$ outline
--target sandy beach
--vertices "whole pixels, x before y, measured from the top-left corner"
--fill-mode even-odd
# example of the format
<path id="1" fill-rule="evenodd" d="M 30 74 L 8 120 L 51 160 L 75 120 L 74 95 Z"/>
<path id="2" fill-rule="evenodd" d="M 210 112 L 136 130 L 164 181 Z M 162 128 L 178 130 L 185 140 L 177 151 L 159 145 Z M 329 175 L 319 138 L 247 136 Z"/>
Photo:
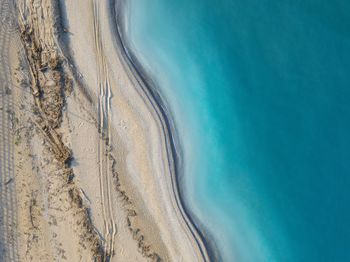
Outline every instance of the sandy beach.
<path id="1" fill-rule="evenodd" d="M 7 65 L 8 92 L 6 99 L 12 99 L 13 106 L 6 109 L 10 116 L 4 115 L 1 119 L 10 119 L 7 125 L 10 135 L 7 152 L 13 156 L 13 173 L 7 173 L 11 166 L 2 169 L 1 194 L 12 203 L 1 207 L 1 218 L 11 210 L 4 226 L 9 234 L 1 239 L 0 246 L 4 251 L 6 261 L 210 261 L 209 257 L 202 237 L 183 208 L 176 177 L 178 170 L 176 144 L 173 139 L 174 127 L 161 98 L 126 45 L 124 25 L 126 7 L 124 1 L 75 0 L 69 1 L 37 0 L 33 1 L 19 0 L 11 8 L 15 22 L 12 30 L 3 31 L 13 44 L 7 43 L 8 55 L 0 62 Z M 11 237 L 11 244 L 6 244 Z"/>

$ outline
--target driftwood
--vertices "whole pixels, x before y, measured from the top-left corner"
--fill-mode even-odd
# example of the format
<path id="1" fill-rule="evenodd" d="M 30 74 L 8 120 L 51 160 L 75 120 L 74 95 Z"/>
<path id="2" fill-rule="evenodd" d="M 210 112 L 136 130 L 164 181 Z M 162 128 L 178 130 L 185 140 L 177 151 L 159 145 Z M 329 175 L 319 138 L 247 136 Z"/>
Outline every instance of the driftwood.
<path id="1" fill-rule="evenodd" d="M 44 138 L 48 143 L 49 148 L 57 162 L 57 167 L 69 186 L 68 195 L 71 200 L 71 206 L 77 210 L 81 215 L 82 219 L 81 224 L 85 241 L 89 242 L 93 256 L 96 261 L 105 261 L 102 242 L 101 238 L 94 228 L 87 208 L 84 206 L 81 194 L 74 182 L 74 175 L 70 165 L 72 154 L 71 150 L 63 143 L 61 136 L 57 131 L 61 124 L 62 120 L 62 112 L 65 104 L 66 92 L 71 92 L 73 87 L 73 83 L 62 62 L 64 59 L 61 55 L 59 46 L 57 46 L 57 35 L 60 31 L 55 3 L 55 1 L 52 1 L 45 19 L 49 23 L 53 25 L 46 31 L 47 27 L 43 27 L 38 20 L 37 10 L 32 1 L 28 1 L 27 5 L 28 15 L 23 16 L 20 9 L 19 24 L 20 34 L 25 53 L 26 61 L 29 67 L 30 76 L 31 90 L 34 101 L 34 106 L 33 110 L 35 115 L 34 121 Z M 33 228 L 38 228 L 35 224 L 35 206 L 36 202 L 34 198 L 28 207 Z"/>

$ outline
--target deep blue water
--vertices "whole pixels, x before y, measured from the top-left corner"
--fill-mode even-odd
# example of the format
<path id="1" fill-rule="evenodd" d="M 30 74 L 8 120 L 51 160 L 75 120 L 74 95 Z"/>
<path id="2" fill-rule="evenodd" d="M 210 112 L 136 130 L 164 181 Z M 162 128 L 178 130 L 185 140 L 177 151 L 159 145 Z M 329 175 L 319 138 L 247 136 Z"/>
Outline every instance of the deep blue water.
<path id="1" fill-rule="evenodd" d="M 181 180 L 187 205 L 201 224 L 205 226 L 217 246 L 223 261 L 350 261 L 350 2 L 343 0 L 293 0 L 288 1 L 266 0 L 180 0 L 174 1 L 166 0 L 138 1 L 132 0 L 128 25 L 129 35 L 136 53 L 159 85 L 169 107 L 173 113 L 184 153 L 185 172 Z"/>

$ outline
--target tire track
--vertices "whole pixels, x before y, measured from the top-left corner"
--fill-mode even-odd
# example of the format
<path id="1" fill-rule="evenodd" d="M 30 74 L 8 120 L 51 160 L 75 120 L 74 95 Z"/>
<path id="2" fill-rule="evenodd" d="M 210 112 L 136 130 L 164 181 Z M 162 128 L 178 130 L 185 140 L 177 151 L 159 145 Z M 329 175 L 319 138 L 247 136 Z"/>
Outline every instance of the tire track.
<path id="1" fill-rule="evenodd" d="M 99 92 L 98 106 L 99 118 L 99 127 L 102 138 L 99 143 L 99 176 L 101 200 L 104 224 L 104 238 L 105 244 L 104 248 L 105 256 L 105 260 L 109 261 L 114 252 L 114 246 L 115 236 L 117 232 L 116 224 L 114 220 L 114 213 L 111 196 L 112 187 L 110 168 L 111 164 L 108 156 L 108 152 L 110 148 L 110 137 L 111 139 L 110 131 L 110 106 L 111 92 L 106 61 L 103 50 L 102 40 L 100 35 L 99 12 L 99 0 L 93 0 L 92 3 L 93 4 L 94 36 L 97 59 L 98 72 L 97 77 L 97 84 Z"/>
<path id="2" fill-rule="evenodd" d="M 0 233 L 0 247 L 1 261 L 18 261 L 16 230 L 17 212 L 17 205 L 14 175 L 14 143 L 12 134 L 14 117 L 11 90 L 12 86 L 9 54 L 9 50 L 11 43 L 12 33 L 16 30 L 15 26 L 13 12 L 13 3 L 8 0 L 2 0 L 0 3 L 0 16 L 1 20 L 0 29 L 0 98 L 1 102 L 0 107 Z"/>

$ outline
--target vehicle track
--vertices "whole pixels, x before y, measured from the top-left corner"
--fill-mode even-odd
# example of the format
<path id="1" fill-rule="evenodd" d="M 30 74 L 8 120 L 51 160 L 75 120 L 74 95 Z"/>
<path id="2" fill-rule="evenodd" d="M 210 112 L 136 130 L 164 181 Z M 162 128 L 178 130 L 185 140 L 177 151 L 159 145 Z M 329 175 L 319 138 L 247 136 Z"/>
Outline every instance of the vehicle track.
<path id="1" fill-rule="evenodd" d="M 92 0 L 93 7 L 94 25 L 93 24 L 94 31 L 95 45 L 97 56 L 97 62 L 98 69 L 97 80 L 97 84 L 99 92 L 98 107 L 98 114 L 99 127 L 102 138 L 100 139 L 98 152 L 99 156 L 99 172 L 100 190 L 104 224 L 104 239 L 105 243 L 104 247 L 105 257 L 105 261 L 109 261 L 114 252 L 114 242 L 117 231 L 116 224 L 114 220 L 114 211 L 111 196 L 112 186 L 110 168 L 111 164 L 108 156 L 108 152 L 110 145 L 110 106 L 111 92 L 107 67 L 102 41 L 100 34 L 99 12 L 99 0 Z"/>
<path id="2" fill-rule="evenodd" d="M 18 256 L 16 232 L 17 214 L 17 208 L 15 184 L 14 169 L 14 151 L 13 124 L 14 116 L 11 89 L 12 89 L 11 74 L 9 54 L 9 50 L 11 43 L 11 39 L 15 30 L 13 7 L 13 2 L 9 0 L 0 0 L 0 88 L 0 172 L 0 247 L 1 261 L 18 261 Z"/>

